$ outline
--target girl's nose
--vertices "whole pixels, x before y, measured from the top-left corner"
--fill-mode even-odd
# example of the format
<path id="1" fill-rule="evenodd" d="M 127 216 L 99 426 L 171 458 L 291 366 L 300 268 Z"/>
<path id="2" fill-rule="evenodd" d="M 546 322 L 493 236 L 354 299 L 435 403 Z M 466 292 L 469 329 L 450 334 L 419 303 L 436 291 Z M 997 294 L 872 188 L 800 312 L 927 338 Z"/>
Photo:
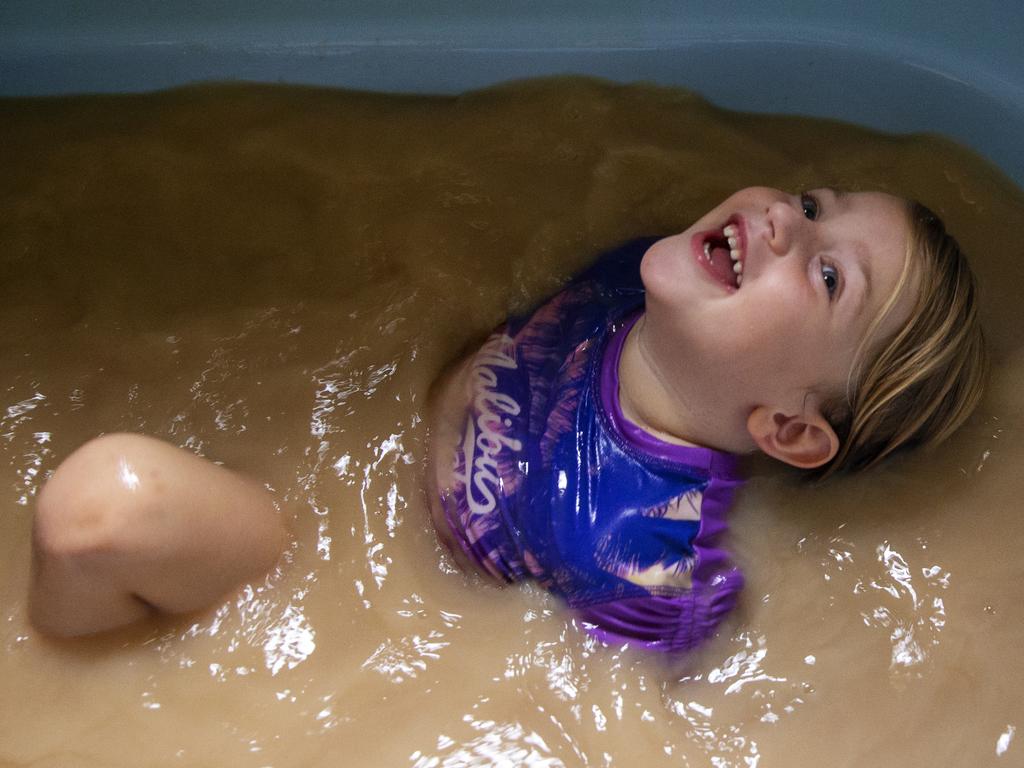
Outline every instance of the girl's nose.
<path id="1" fill-rule="evenodd" d="M 789 252 L 797 235 L 801 223 L 804 219 L 797 206 L 787 200 L 777 200 L 768 206 L 766 213 L 767 223 L 767 238 L 770 249 L 776 256 L 784 256 Z"/>

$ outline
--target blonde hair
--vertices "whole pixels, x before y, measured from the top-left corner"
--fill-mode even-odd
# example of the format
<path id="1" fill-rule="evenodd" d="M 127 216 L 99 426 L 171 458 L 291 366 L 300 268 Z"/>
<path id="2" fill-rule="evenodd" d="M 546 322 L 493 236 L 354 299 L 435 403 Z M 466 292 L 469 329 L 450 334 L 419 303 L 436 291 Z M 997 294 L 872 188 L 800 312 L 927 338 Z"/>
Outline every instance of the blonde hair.
<path id="1" fill-rule="evenodd" d="M 898 450 L 917 445 L 934 445 L 944 440 L 962 424 L 980 401 L 988 369 L 988 357 L 978 311 L 976 282 L 962 250 L 939 217 L 919 202 L 907 201 L 910 235 L 903 271 L 895 291 L 869 329 L 858 352 L 847 393 L 824 404 L 823 412 L 840 439 L 840 448 L 833 460 L 818 471 L 820 479 L 838 472 L 869 468 Z M 873 354 L 877 329 L 902 294 L 913 282 L 917 282 L 917 296 L 908 321 Z"/>

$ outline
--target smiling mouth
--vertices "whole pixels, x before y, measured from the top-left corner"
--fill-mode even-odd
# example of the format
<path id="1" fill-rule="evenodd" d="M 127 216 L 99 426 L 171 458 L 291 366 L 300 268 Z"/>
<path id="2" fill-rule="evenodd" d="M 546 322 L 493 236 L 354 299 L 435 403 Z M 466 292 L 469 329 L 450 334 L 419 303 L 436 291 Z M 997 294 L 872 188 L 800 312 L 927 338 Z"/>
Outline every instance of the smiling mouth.
<path id="1" fill-rule="evenodd" d="M 706 268 L 721 282 L 730 287 L 737 289 L 742 285 L 744 261 L 744 244 L 740 229 L 735 221 L 730 221 L 719 230 L 704 233 L 702 247 Z"/>

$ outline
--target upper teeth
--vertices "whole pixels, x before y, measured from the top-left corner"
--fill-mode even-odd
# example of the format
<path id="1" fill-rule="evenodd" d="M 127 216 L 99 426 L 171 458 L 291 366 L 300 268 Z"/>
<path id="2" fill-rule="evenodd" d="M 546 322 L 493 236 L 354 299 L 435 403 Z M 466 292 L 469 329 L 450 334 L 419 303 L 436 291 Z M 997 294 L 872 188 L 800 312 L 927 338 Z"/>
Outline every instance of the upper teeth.
<path id="1" fill-rule="evenodd" d="M 743 264 L 741 260 L 740 241 L 737 226 L 729 224 L 724 228 L 723 233 L 726 237 L 730 248 L 730 257 L 733 262 L 733 266 L 734 272 L 738 275 L 742 274 Z"/>
<path id="2" fill-rule="evenodd" d="M 736 283 L 738 287 L 742 282 L 743 263 L 741 259 L 741 254 L 739 234 L 737 226 L 729 224 L 723 230 L 723 234 L 728 241 L 730 257 L 733 263 L 733 270 L 736 275 Z M 711 257 L 711 241 L 709 240 L 704 242 L 704 254 L 710 261 Z"/>

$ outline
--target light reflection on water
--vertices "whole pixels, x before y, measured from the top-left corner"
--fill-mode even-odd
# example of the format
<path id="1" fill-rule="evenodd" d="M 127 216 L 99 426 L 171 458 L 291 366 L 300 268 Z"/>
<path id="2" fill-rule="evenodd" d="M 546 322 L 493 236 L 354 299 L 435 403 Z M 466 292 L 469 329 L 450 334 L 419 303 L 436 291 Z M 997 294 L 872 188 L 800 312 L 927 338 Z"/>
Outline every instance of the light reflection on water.
<path id="1" fill-rule="evenodd" d="M 734 723 L 716 724 L 713 708 L 703 705 L 696 701 L 675 701 L 669 704 L 669 709 L 687 724 L 687 741 L 703 750 L 710 765 L 717 766 L 746 766 L 753 768 L 759 764 L 760 756 L 757 742 L 743 735 L 741 726 Z"/>
<path id="2" fill-rule="evenodd" d="M 316 648 L 315 633 L 299 607 L 289 604 L 280 619 L 266 630 L 266 639 L 263 646 L 266 664 L 272 675 L 275 675 L 283 669 L 292 669 L 307 658 Z"/>
<path id="3" fill-rule="evenodd" d="M 17 477 L 13 484 L 16 504 L 26 506 L 35 496 L 44 478 L 40 475 L 51 454 L 50 446 L 51 436 L 50 431 L 35 431 L 24 441 L 33 446 L 19 456 L 20 460 L 11 464 Z M 25 431 L 31 429 L 35 411 L 47 403 L 47 396 L 37 390 L 30 396 L 6 407 L 0 419 L 0 438 L 9 444 L 18 440 Z"/>
<path id="4" fill-rule="evenodd" d="M 854 593 L 868 599 L 884 596 L 892 599 L 861 612 L 866 626 L 888 631 L 892 649 L 890 667 L 895 672 L 913 671 L 918 675 L 923 674 L 918 668 L 929 660 L 930 650 L 940 644 L 940 634 L 947 622 L 946 605 L 941 593 L 949 588 L 951 574 L 938 564 L 911 566 L 906 557 L 894 548 L 890 542 L 882 541 L 875 549 L 876 559 L 882 571 L 869 578 L 861 577 L 853 587 Z M 919 539 L 916 543 L 918 550 L 912 557 L 919 560 L 929 557 L 927 542 Z"/>
<path id="5" fill-rule="evenodd" d="M 417 749 L 409 757 L 413 768 L 464 768 L 472 766 L 492 766 L 496 768 L 519 768 L 524 765 L 533 768 L 565 768 L 565 762 L 551 755 L 551 749 L 538 733 L 525 730 L 521 724 L 513 722 L 498 722 L 487 720 L 476 720 L 467 714 L 464 721 L 480 735 L 458 746 L 447 736 L 442 734 L 437 737 L 436 750 L 445 756 L 427 756 Z"/>
<path id="6" fill-rule="evenodd" d="M 428 662 L 439 659 L 441 651 L 449 645 L 440 632 L 431 631 L 424 637 L 417 635 L 384 642 L 362 663 L 362 668 L 373 670 L 395 683 L 401 683 L 410 678 L 414 678 L 427 669 Z"/>
<path id="7" fill-rule="evenodd" d="M 1006 753 L 1015 734 L 1016 728 L 1014 725 L 1007 725 L 1005 731 L 999 735 L 996 745 L 996 755 L 1000 757 Z"/>
<path id="8" fill-rule="evenodd" d="M 771 676 L 765 672 L 762 664 L 768 654 L 766 640 L 762 635 L 754 639 L 747 638 L 747 647 L 727 659 L 724 665 L 711 669 L 707 674 L 707 680 L 713 684 L 725 684 L 724 695 L 730 695 L 738 692 L 749 684 L 766 682 L 786 682 L 786 677 Z"/>

